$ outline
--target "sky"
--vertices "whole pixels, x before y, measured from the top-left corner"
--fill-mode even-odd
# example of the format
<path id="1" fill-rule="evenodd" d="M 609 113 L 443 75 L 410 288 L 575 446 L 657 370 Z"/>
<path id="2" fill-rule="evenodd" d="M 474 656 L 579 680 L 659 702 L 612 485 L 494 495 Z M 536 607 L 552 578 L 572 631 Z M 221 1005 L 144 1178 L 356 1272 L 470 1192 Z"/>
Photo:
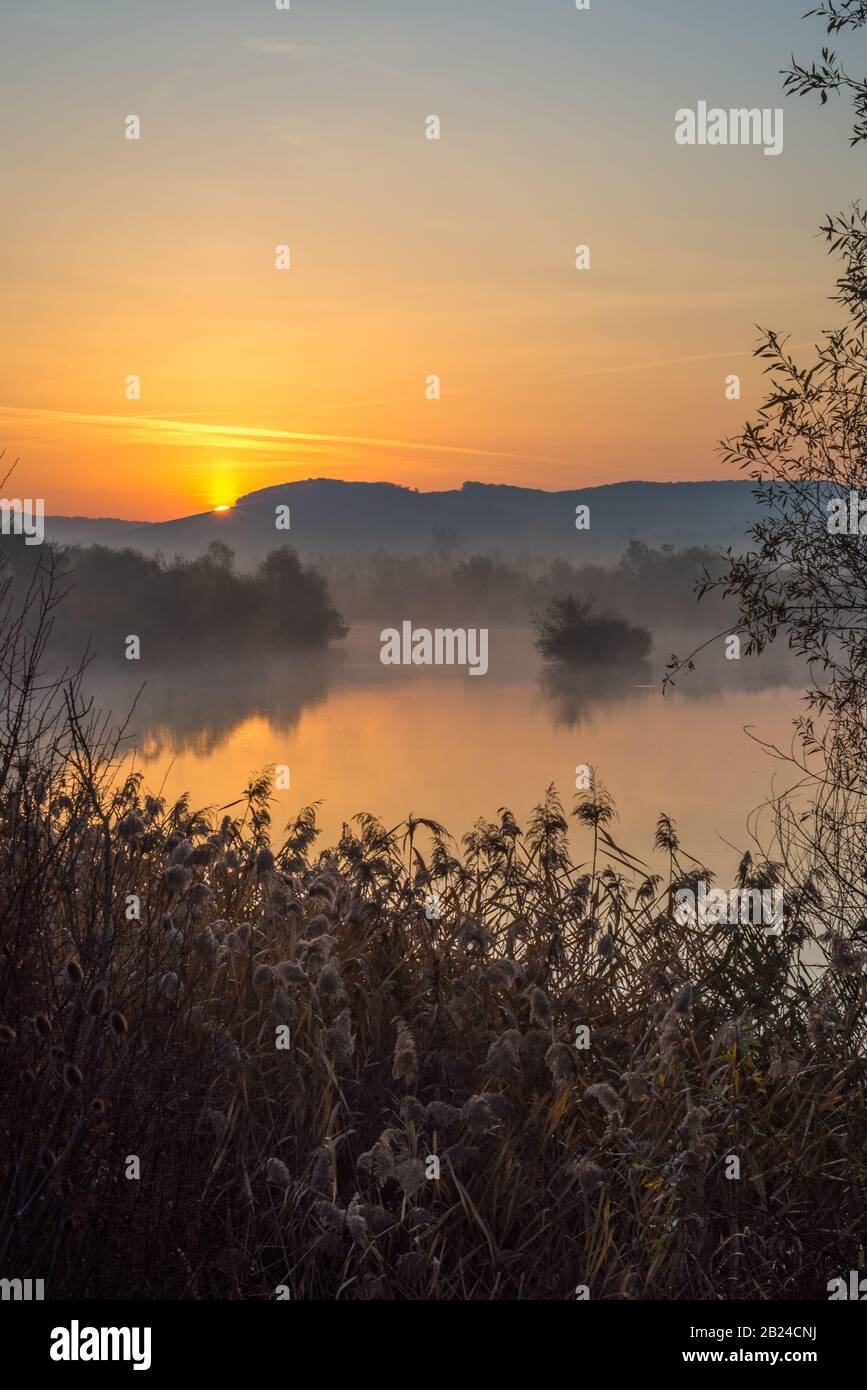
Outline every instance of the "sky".
<path id="1" fill-rule="evenodd" d="M 840 318 L 819 223 L 858 196 L 866 153 L 848 146 L 849 106 L 783 96 L 780 72 L 792 54 L 813 60 L 826 36 L 803 0 L 595 0 L 582 12 L 569 0 L 291 0 L 291 10 L 254 0 L 0 0 L 0 448 L 19 463 L 6 495 L 43 496 L 47 513 L 159 519 L 202 511 L 260 487 L 312 476 L 391 481 L 431 491 L 472 479 L 559 490 L 637 478 L 675 480 L 729 477 L 715 447 L 755 413 L 767 385 L 751 357 L 759 325 L 787 333 L 803 351 Z M 785 151 L 776 159 L 753 147 L 681 147 L 674 141 L 675 112 L 704 100 L 714 106 L 784 108 Z M 742 376 L 742 399 L 726 400 L 726 377 Z M 576 245 L 590 246 L 590 270 L 575 269 Z M 275 269 L 276 247 L 290 247 L 291 269 Z M 141 139 L 125 138 L 127 116 L 140 117 Z M 440 140 L 424 138 L 428 116 L 440 117 Z M 441 399 L 426 399 L 426 381 L 439 376 Z M 131 376 L 140 378 L 140 400 L 126 396 Z"/>

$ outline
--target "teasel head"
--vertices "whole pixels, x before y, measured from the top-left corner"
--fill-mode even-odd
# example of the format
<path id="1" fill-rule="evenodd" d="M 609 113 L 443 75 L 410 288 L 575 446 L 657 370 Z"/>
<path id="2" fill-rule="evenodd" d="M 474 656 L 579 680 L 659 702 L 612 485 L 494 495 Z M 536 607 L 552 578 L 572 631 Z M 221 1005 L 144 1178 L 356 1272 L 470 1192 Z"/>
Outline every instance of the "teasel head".
<path id="1" fill-rule="evenodd" d="M 68 1062 L 64 1064 L 63 1075 L 64 1083 L 71 1089 L 77 1089 L 83 1087 L 83 1077 L 81 1072 L 75 1064 Z"/>
<path id="2" fill-rule="evenodd" d="M 45 1171 L 49 1172 L 56 1167 L 58 1160 L 56 1152 L 49 1148 L 45 1148 L 40 1155 L 40 1164 Z"/>
<path id="3" fill-rule="evenodd" d="M 87 1002 L 87 1010 L 90 1015 L 94 1017 L 99 1017 L 105 1010 L 107 999 L 107 991 L 106 987 L 103 983 L 99 983 L 92 989 Z"/>
<path id="4" fill-rule="evenodd" d="M 68 980 L 74 985 L 77 986 L 81 984 L 83 980 L 83 970 L 77 957 L 73 956 L 67 960 L 65 968 Z"/>
<path id="5" fill-rule="evenodd" d="M 95 1097 L 90 1104 L 90 1110 L 93 1115 L 100 1117 L 105 1115 L 107 1109 L 106 1102 L 100 1097 Z"/>
<path id="6" fill-rule="evenodd" d="M 42 1012 L 33 1017 L 34 1030 L 41 1039 L 45 1040 L 52 1034 L 52 1026 L 48 1015 Z"/>
<path id="7" fill-rule="evenodd" d="M 4 1023 L 0 1023 L 0 1043 L 5 1044 L 11 1044 L 15 1042 L 17 1035 L 15 1029 Z"/>
<path id="8" fill-rule="evenodd" d="M 113 1031 L 120 1036 L 126 1035 L 128 1031 L 128 1025 L 125 1016 L 117 1010 L 113 1010 L 109 1017 L 109 1022 Z"/>

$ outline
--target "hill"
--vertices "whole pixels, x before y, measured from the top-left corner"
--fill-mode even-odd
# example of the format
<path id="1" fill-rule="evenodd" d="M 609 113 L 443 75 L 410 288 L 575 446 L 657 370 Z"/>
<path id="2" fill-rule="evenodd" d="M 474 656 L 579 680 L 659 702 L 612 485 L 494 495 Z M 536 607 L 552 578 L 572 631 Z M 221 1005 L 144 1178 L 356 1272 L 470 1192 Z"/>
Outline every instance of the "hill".
<path id="1" fill-rule="evenodd" d="M 386 549 L 394 553 L 415 553 L 430 546 L 435 531 L 447 547 L 456 532 L 467 551 L 515 550 L 600 560 L 618 555 L 633 538 L 654 547 L 703 545 L 716 549 L 739 545 L 757 512 L 753 484 L 742 480 L 674 483 L 630 482 L 559 492 L 467 481 L 457 490 L 422 492 L 388 483 L 350 482 L 320 478 L 278 485 L 246 494 L 228 512 L 209 512 L 158 523 L 55 517 L 46 519 L 46 537 L 64 543 L 131 546 L 146 553 L 200 555 L 215 538 L 225 541 L 242 561 L 258 560 L 280 542 L 290 542 L 302 555 Z M 590 507 L 590 529 L 575 530 L 576 507 Z M 290 508 L 291 530 L 276 530 L 277 507 Z"/>

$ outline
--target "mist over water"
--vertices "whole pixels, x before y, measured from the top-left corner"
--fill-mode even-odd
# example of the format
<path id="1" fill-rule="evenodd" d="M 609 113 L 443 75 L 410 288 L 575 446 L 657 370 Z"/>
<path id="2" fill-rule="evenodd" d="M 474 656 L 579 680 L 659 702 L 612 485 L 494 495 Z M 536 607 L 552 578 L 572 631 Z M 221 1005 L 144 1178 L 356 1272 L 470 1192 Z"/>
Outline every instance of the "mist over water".
<path id="1" fill-rule="evenodd" d="M 272 815 L 278 831 L 301 807 L 319 800 L 320 846 L 334 843 L 347 816 L 369 810 L 393 826 L 412 813 L 437 819 L 458 839 L 481 817 L 493 820 L 504 805 L 522 822 L 552 782 L 568 807 L 574 795 L 576 767 L 594 765 L 615 799 L 619 815 L 615 839 L 650 863 L 655 822 L 662 811 L 680 824 L 686 850 L 715 871 L 728 874 L 749 842 L 747 817 L 766 797 L 779 767 L 743 729 L 750 726 L 756 738 L 788 749 L 800 704 L 797 668 L 777 654 L 726 662 L 718 649 L 665 695 L 660 688 L 669 651 L 687 651 L 697 633 L 672 630 L 656 637 L 652 659 L 632 666 L 579 668 L 569 674 L 546 668 L 534 650 L 530 629 L 503 626 L 490 630 L 490 672 L 482 679 L 470 680 L 466 668 L 385 667 L 379 662 L 379 625 L 355 625 L 344 643 L 328 652 L 269 655 L 258 652 L 149 673 L 143 687 L 136 667 L 94 663 L 87 679 L 96 701 L 121 721 L 135 701 L 128 727 L 128 744 L 149 788 L 172 798 L 188 792 L 196 809 L 233 803 L 252 775 L 281 763 L 292 769 L 290 790 L 276 791 Z"/>

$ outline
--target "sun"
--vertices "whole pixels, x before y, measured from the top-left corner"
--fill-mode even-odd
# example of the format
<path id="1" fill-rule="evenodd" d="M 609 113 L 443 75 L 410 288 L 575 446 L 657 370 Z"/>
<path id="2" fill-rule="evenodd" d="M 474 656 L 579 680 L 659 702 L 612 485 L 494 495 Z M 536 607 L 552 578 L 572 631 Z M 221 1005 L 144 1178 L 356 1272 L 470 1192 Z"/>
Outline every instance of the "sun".
<path id="1" fill-rule="evenodd" d="M 213 510 L 216 512 L 225 512 L 231 510 L 230 504 L 221 504 L 215 506 Z"/>

